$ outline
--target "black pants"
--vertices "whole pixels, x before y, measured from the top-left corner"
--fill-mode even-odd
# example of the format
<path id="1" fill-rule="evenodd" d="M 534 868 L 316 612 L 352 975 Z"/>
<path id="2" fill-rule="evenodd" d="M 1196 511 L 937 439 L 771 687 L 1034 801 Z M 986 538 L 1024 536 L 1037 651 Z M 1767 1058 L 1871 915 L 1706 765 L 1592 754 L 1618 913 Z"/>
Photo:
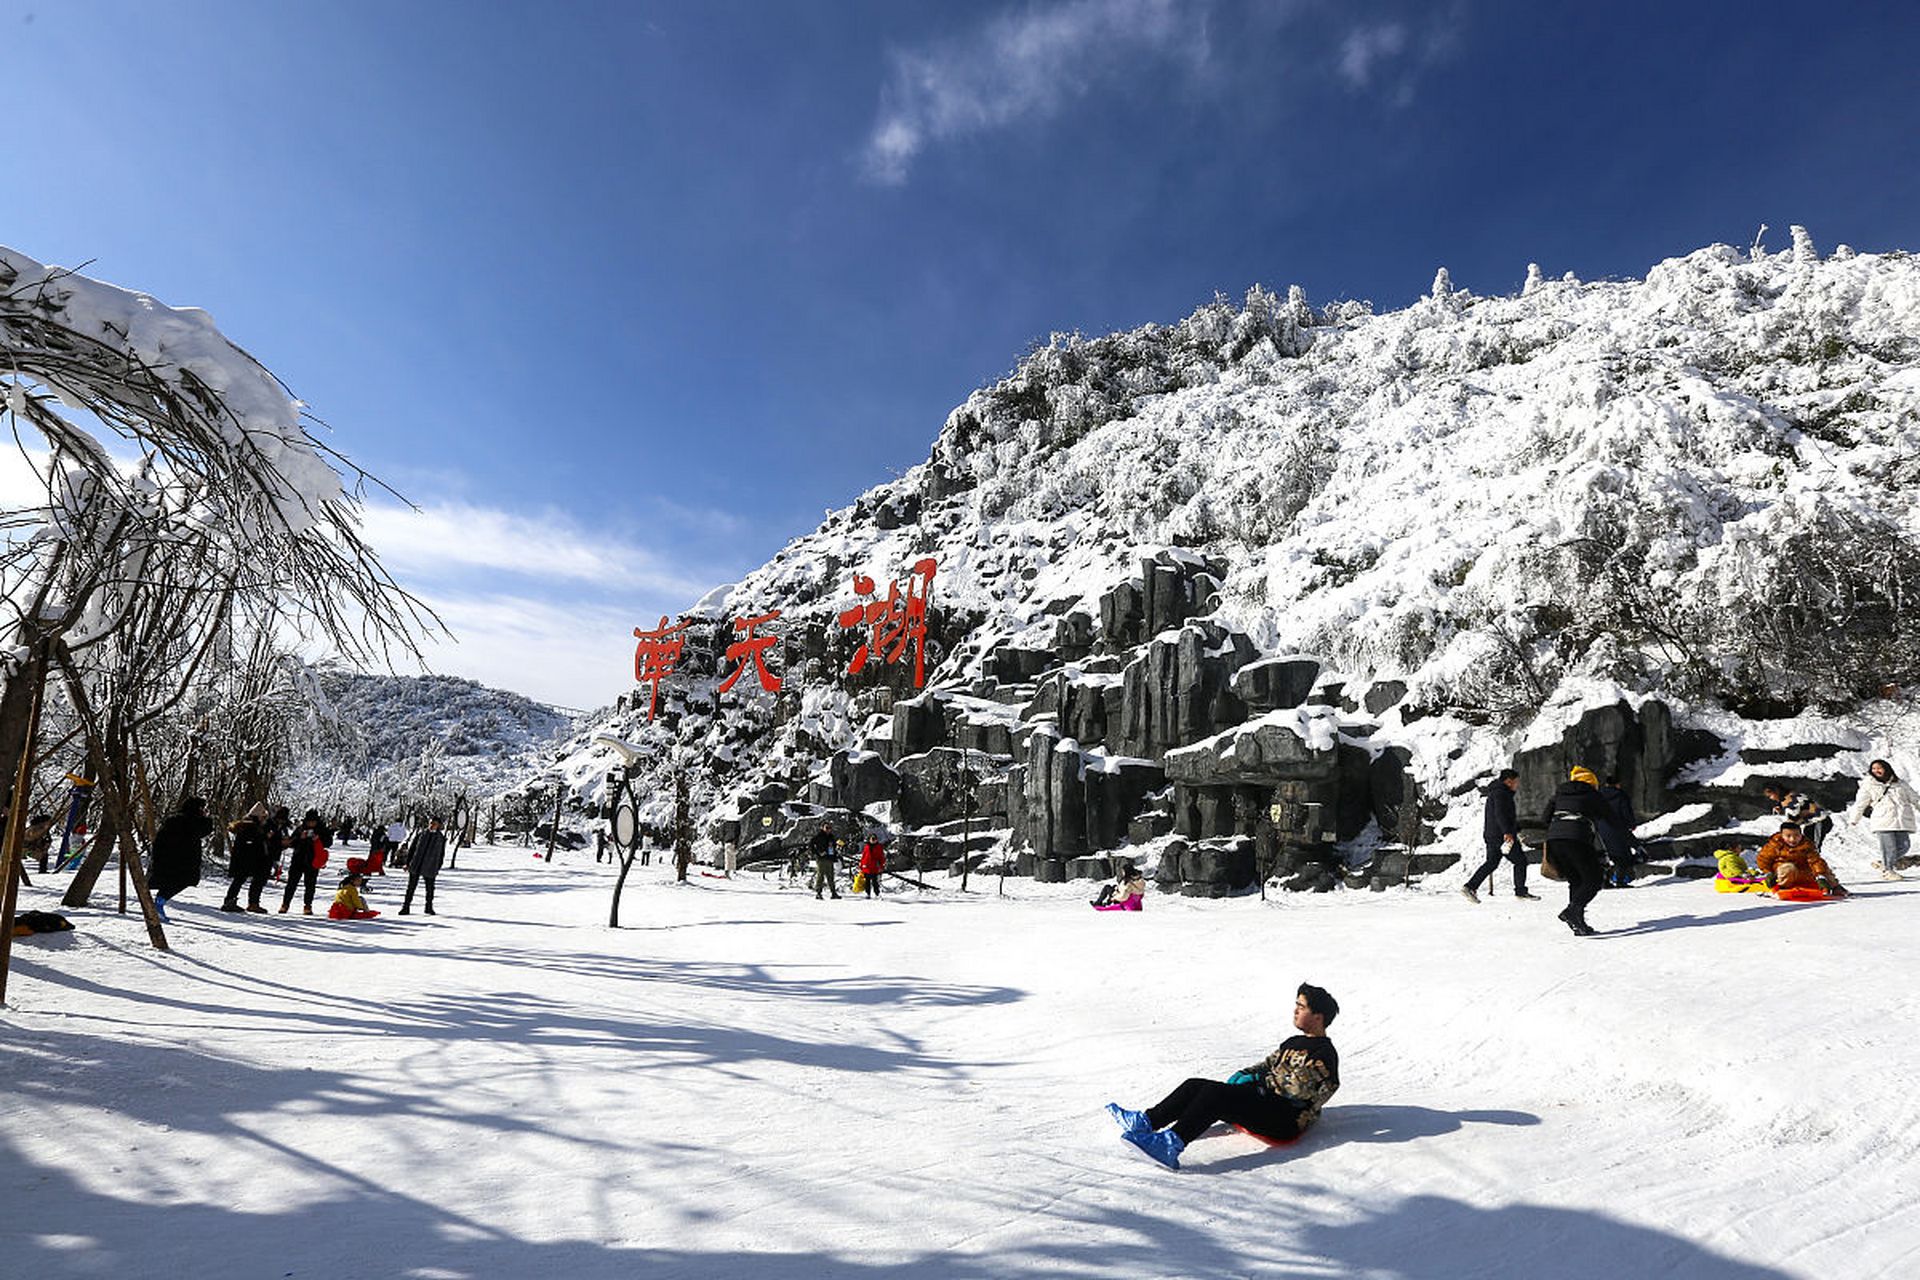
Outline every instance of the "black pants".
<path id="1" fill-rule="evenodd" d="M 437 873 L 424 874 L 418 870 L 410 869 L 406 888 L 400 913 L 406 913 L 410 910 L 417 886 L 425 883 L 424 910 L 426 914 L 434 914 L 433 902 L 435 881 Z"/>
<path id="2" fill-rule="evenodd" d="M 1157 1129 L 1171 1125 L 1183 1143 L 1190 1143 L 1215 1122 L 1234 1123 L 1267 1138 L 1285 1141 L 1298 1135 L 1299 1108 L 1285 1100 L 1267 1093 L 1254 1084 L 1228 1084 L 1212 1079 L 1189 1078 L 1146 1112 L 1150 1124 Z"/>
<path id="3" fill-rule="evenodd" d="M 1574 918 L 1583 920 L 1586 907 L 1599 892 L 1606 876 L 1599 854 L 1587 844 L 1575 841 L 1549 840 L 1546 845 L 1546 853 L 1560 872 L 1569 889 L 1568 913 Z"/>
<path id="4" fill-rule="evenodd" d="M 243 884 L 247 887 L 248 905 L 257 908 L 261 906 L 261 898 L 269 873 L 269 869 L 263 868 L 251 874 L 241 874 L 231 876 L 224 905 L 237 907 L 240 890 Z"/>
<path id="5" fill-rule="evenodd" d="M 1511 857 L 1514 865 L 1513 879 L 1515 892 L 1520 893 L 1526 889 L 1526 862 L 1523 848 L 1517 841 L 1511 846 L 1506 846 L 1498 839 L 1488 839 L 1486 843 L 1486 859 L 1470 879 L 1466 886 L 1469 890 L 1476 890 L 1494 873 L 1503 857 Z"/>
<path id="6" fill-rule="evenodd" d="M 288 867 L 282 907 L 283 912 L 290 908 L 298 888 L 304 882 L 304 906 L 310 910 L 313 904 L 317 885 L 317 870 L 309 861 L 295 860 Z"/>

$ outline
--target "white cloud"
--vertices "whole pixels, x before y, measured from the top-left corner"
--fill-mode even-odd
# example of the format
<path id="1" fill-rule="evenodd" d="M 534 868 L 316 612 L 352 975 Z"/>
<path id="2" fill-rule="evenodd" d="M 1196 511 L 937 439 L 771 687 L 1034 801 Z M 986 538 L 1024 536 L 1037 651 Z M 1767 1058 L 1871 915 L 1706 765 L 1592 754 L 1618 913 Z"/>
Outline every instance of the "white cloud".
<path id="1" fill-rule="evenodd" d="M 428 668 L 583 710 L 605 705 L 632 685 L 633 629 L 685 609 L 716 586 L 736 578 L 744 565 L 715 566 L 688 549 L 695 530 L 708 545 L 722 545 L 741 531 L 736 517 L 656 503 L 663 533 L 652 545 L 587 527 L 562 512 L 523 513 L 450 500 L 415 510 L 389 505 L 369 505 L 362 531 L 393 576 L 439 615 L 452 637 L 429 637 L 422 650 Z"/>
<path id="2" fill-rule="evenodd" d="M 436 579 L 471 571 L 512 574 L 538 581 L 589 584 L 605 590 L 635 590 L 697 599 L 715 580 L 650 548 L 612 534 L 583 529 L 566 516 L 551 512 L 533 516 L 462 503 L 443 503 L 415 509 L 372 503 L 364 511 L 363 532 L 386 566 L 399 577 Z"/>
<path id="3" fill-rule="evenodd" d="M 590 709 L 605 706 L 631 687 L 635 625 L 653 626 L 661 611 L 576 600 L 552 600 L 514 594 L 425 595 L 457 639 L 439 640 L 425 647 L 424 660 L 433 671 L 453 674 L 571 708 Z"/>
<path id="4" fill-rule="evenodd" d="M 1182 60 L 1196 73 L 1205 68 L 1208 55 L 1202 6 L 1187 0 L 1071 0 L 1062 4 L 997 16 L 968 38 L 926 51 L 895 51 L 880 113 L 867 142 L 863 160 L 869 177 L 887 184 L 903 183 L 913 160 L 927 145 L 1045 117 L 1142 56 Z"/>
<path id="5" fill-rule="evenodd" d="M 1408 32 L 1404 25 L 1396 22 L 1356 28 L 1349 32 L 1342 46 L 1339 64 L 1341 75 L 1354 89 L 1365 89 L 1371 84 L 1379 66 L 1404 52 L 1408 43 Z"/>

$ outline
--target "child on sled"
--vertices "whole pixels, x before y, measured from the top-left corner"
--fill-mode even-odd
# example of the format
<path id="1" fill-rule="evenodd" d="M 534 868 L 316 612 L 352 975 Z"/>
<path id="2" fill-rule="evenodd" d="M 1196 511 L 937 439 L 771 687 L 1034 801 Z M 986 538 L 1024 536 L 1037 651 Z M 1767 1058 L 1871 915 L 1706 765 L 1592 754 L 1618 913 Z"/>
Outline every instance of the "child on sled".
<path id="1" fill-rule="evenodd" d="M 335 920 L 376 918 L 380 913 L 370 908 L 361 892 L 368 878 L 366 860 L 355 857 L 347 860 L 347 874 L 342 878 L 333 903 L 329 909 L 328 917 Z"/>

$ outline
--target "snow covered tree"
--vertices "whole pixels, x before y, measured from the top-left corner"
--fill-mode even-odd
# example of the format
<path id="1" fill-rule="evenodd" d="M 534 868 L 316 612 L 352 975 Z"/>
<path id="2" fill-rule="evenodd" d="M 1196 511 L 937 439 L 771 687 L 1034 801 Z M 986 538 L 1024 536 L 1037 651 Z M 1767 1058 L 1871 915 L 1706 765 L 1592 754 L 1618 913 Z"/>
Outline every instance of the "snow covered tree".
<path id="1" fill-rule="evenodd" d="M 215 642 L 237 626 L 256 634 L 287 628 L 358 662 L 384 661 L 438 624 L 431 613 L 393 581 L 359 535 L 359 501 L 371 479 L 310 433 L 301 408 L 274 376 L 220 333 L 209 317 L 0 248 L 0 410 L 18 446 L 13 470 L 31 480 L 31 496 L 0 508 L 0 775 L 12 780 L 28 744 L 30 708 L 49 672 L 58 670 L 95 747 L 117 763 L 102 797 L 124 825 L 132 814 L 123 736 L 182 703 Z"/>

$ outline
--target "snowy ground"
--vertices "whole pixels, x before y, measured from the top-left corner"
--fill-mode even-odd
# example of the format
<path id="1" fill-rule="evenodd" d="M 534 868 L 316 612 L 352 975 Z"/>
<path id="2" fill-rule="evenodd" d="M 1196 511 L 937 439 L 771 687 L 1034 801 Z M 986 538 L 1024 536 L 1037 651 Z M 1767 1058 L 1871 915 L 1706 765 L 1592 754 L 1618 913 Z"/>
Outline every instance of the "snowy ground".
<path id="1" fill-rule="evenodd" d="M 669 886 L 658 867 L 636 870 L 621 932 L 605 928 L 611 874 L 578 853 L 551 867 L 505 847 L 464 853 L 443 880 L 442 915 L 368 922 L 221 916 L 211 883 L 176 904 L 173 955 L 147 950 L 135 919 L 82 912 L 77 933 L 20 940 L 0 1045 L 0 1273 L 10 1276 L 375 1277 L 1332 1277 L 1900 1277 L 1920 1274 L 1920 1204 L 1911 1181 L 1920 1134 L 1920 1021 L 1911 970 L 1920 885 L 1866 882 L 1852 903 L 1791 907 L 1676 882 L 1603 895 L 1590 914 L 1608 935 L 1579 942 L 1551 919 L 1561 900 L 1471 904 L 1438 891 L 1197 903 L 1151 896 L 1145 914 L 1094 914 L 1077 900 L 1085 886 L 1033 886 L 824 902 L 753 876 Z M 1285 1032 L 1295 984 L 1305 978 L 1337 994 L 1344 1086 L 1307 1142 L 1275 1152 L 1221 1130 L 1189 1147 L 1185 1172 L 1167 1173 L 1124 1146 L 1100 1104 L 1144 1105 L 1188 1073 L 1223 1075 L 1263 1055 Z M 390 911 L 399 887 L 387 880 L 371 896 Z"/>

